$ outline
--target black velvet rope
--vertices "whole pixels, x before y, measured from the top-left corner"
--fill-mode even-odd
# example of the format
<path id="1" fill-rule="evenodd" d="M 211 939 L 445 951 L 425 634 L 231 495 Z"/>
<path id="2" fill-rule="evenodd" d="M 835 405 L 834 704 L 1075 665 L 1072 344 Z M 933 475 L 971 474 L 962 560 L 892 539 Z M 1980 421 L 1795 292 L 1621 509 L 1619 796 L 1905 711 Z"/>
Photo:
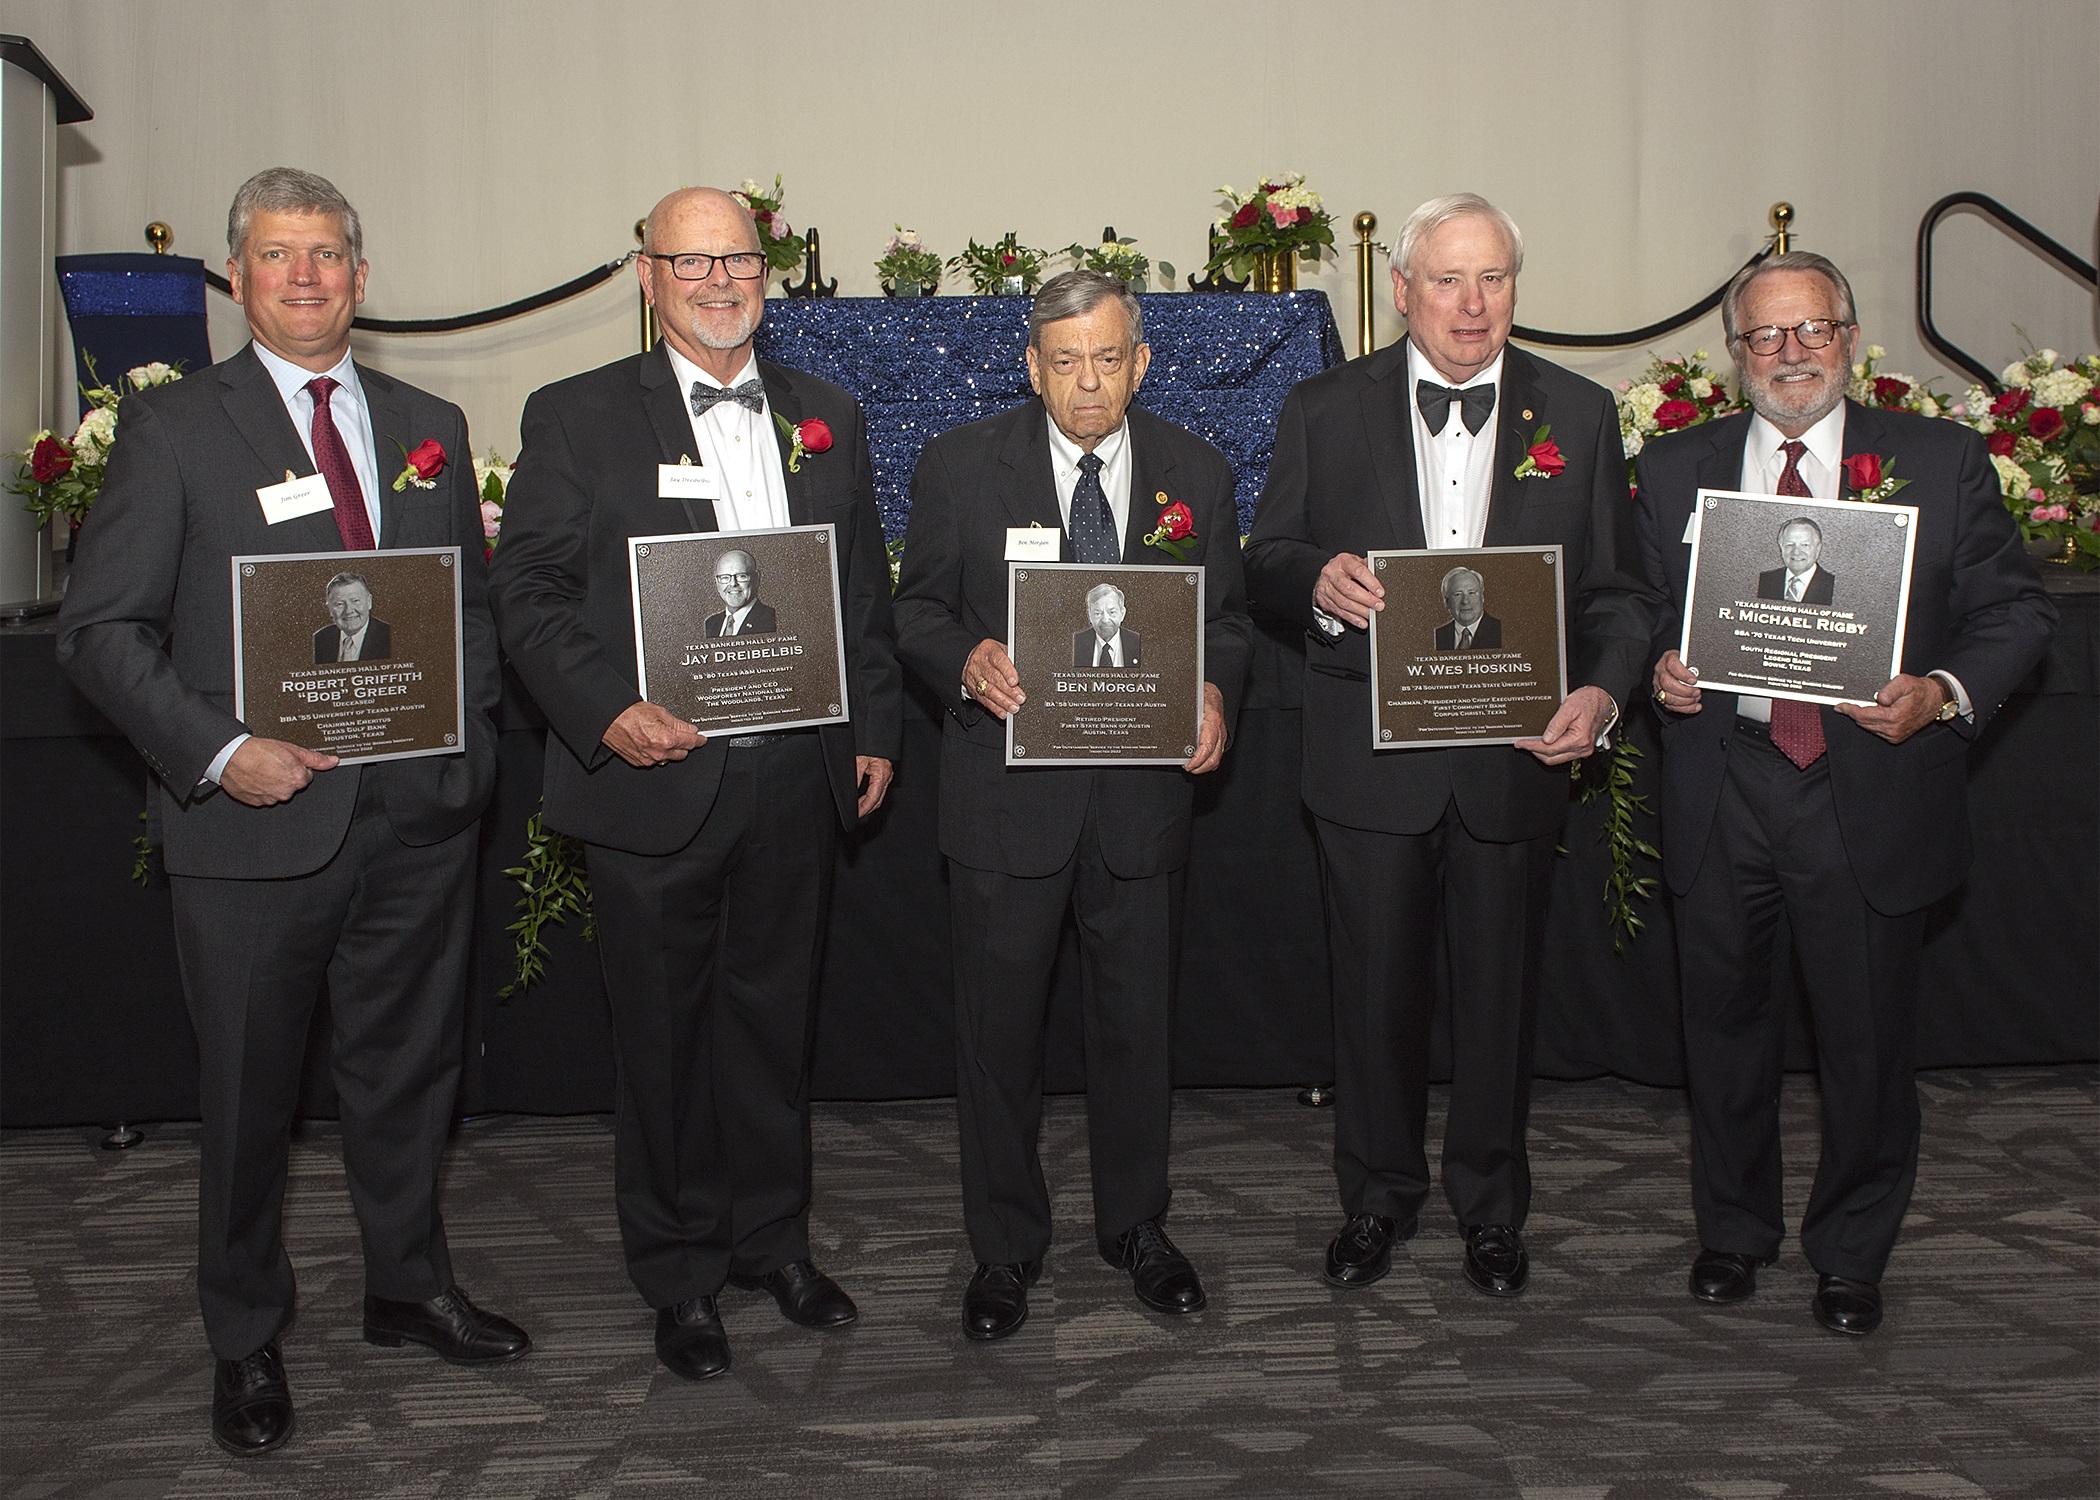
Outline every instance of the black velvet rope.
<path id="1" fill-rule="evenodd" d="M 352 322 L 356 330 L 386 333 L 441 333 L 489 325 L 532 312 L 577 295 L 607 281 L 629 263 L 631 256 L 622 256 L 550 289 L 491 309 L 448 317 L 424 319 L 387 319 L 358 316 Z M 207 285 L 230 296 L 231 288 L 227 278 L 206 270 Z"/>
<path id="2" fill-rule="evenodd" d="M 1677 315 L 1629 332 L 1605 334 L 1561 334 L 1514 325 L 1511 331 L 1512 337 L 1526 342 L 1572 348 L 1610 348 L 1644 343 L 1698 319 L 1718 307 L 1727 289 L 1725 284 Z M 1773 252 L 1768 245 L 1747 261 L 1743 269 L 1756 264 Z"/>

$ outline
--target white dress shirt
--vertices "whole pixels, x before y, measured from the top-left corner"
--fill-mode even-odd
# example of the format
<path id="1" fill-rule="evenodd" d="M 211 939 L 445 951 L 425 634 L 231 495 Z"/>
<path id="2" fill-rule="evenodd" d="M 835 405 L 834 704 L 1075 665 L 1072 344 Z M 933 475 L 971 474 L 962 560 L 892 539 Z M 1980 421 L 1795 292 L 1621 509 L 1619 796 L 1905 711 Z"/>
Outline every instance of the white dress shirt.
<path id="1" fill-rule="evenodd" d="M 1450 385 L 1410 341 L 1408 348 L 1407 402 L 1413 427 L 1417 485 L 1427 547 L 1434 550 L 1481 547 L 1493 488 L 1497 430 L 1494 410 L 1477 434 L 1467 429 L 1459 400 L 1450 401 L 1441 432 L 1432 432 L 1417 400 L 1418 383 L 1425 381 L 1441 386 Z M 1499 353 L 1493 362 L 1455 389 L 1465 390 L 1484 385 L 1498 387 L 1504 357 Z"/>
<path id="2" fill-rule="evenodd" d="M 1115 431 L 1103 438 L 1093 451 L 1104 464 L 1098 476 L 1113 515 L 1119 551 L 1127 534 L 1132 466 L 1127 418 Z M 1079 463 L 1085 452 L 1071 441 L 1046 414 L 1054 482 L 1066 537 L 1070 537 L 1073 496 L 1081 475 Z"/>
<path id="3" fill-rule="evenodd" d="M 692 417 L 689 395 L 682 394 L 702 465 L 721 475 L 721 489 L 715 504 L 718 527 L 725 531 L 747 531 L 791 526 L 788 508 L 785 473 L 769 399 L 762 411 L 755 413 L 736 401 L 718 402 L 704 416 Z M 725 385 L 704 372 L 666 341 L 666 347 L 681 393 L 689 393 L 695 382 L 721 389 Z M 733 387 L 759 377 L 754 355 L 726 386 Z"/>
<path id="4" fill-rule="evenodd" d="M 367 624 L 352 635 L 345 636 L 339 631 L 338 661 L 355 661 L 359 659 L 363 642 L 369 630 L 369 619 Z"/>
<path id="5" fill-rule="evenodd" d="M 1124 664 L 1121 643 L 1121 633 L 1119 629 L 1115 635 L 1104 643 L 1096 632 L 1093 644 L 1093 666 L 1121 668 Z"/>
<path id="6" fill-rule="evenodd" d="M 721 636 L 726 637 L 737 635 L 741 629 L 752 608 L 758 601 L 754 598 L 752 603 L 735 610 L 726 612 Z"/>

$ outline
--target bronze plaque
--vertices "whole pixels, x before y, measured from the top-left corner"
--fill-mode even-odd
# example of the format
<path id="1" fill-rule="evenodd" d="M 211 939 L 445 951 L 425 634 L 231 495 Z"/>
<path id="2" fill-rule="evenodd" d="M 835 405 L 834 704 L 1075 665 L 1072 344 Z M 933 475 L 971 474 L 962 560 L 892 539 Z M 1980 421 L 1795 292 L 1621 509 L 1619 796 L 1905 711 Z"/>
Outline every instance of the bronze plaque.
<path id="1" fill-rule="evenodd" d="M 641 695 L 708 733 L 748 734 L 847 721 L 849 714 L 834 525 L 827 524 L 789 528 L 634 537 L 628 545 Z"/>
<path id="2" fill-rule="evenodd" d="M 1547 546 L 1369 552 L 1366 557 L 1385 590 L 1385 609 L 1373 613 L 1370 633 L 1373 749 L 1383 750 L 1509 743 L 1542 735 L 1566 694 L 1562 548 Z"/>
<path id="3" fill-rule="evenodd" d="M 237 556 L 232 559 L 236 714 L 252 734 L 285 741 L 355 763 L 458 753 L 463 749 L 464 687 L 459 547 Z"/>
<path id="4" fill-rule="evenodd" d="M 1107 565 L 1009 562 L 1009 649 L 1028 700 L 1007 722 L 1007 765 L 1181 765 L 1195 754 L 1202 702 L 1205 604 L 1204 571 L 1200 566 Z"/>

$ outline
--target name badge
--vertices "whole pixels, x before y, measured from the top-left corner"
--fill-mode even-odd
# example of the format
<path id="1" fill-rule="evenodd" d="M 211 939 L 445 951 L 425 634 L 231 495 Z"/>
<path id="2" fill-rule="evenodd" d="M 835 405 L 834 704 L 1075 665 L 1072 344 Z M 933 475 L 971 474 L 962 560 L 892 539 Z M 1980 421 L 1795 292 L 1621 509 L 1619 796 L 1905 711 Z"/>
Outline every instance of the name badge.
<path id="1" fill-rule="evenodd" d="M 700 465 L 660 464 L 658 498 L 687 500 L 698 499 L 713 501 L 722 498 L 721 480 L 717 471 Z"/>
<path id="2" fill-rule="evenodd" d="M 1684 544 L 1691 544 L 1695 539 L 1695 531 L 1697 519 L 1697 513 L 1695 509 L 1687 518 L 1684 532 L 1681 539 Z"/>
<path id="3" fill-rule="evenodd" d="M 335 503 L 323 476 L 316 474 L 300 478 L 287 477 L 285 482 L 259 487 L 256 494 L 267 523 L 272 525 L 317 512 L 332 510 Z"/>
<path id="4" fill-rule="evenodd" d="M 1027 562 L 1058 562 L 1063 531 L 1036 526 L 1022 528 L 1007 528 L 1005 560 Z"/>

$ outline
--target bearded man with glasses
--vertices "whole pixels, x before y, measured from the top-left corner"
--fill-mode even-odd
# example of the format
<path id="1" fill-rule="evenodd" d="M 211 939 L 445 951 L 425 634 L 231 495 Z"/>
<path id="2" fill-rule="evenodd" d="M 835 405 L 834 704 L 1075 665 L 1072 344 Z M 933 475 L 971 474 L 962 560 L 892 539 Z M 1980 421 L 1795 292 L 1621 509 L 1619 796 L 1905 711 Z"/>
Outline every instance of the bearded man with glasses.
<path id="1" fill-rule="evenodd" d="M 1907 482 L 1897 500 L 1919 510 L 1901 670 L 1869 703 L 1830 707 L 1718 692 L 1708 699 L 1675 648 L 1662 651 L 1651 678 L 1663 725 L 1662 849 L 1676 910 L 1691 1121 L 1693 1199 L 1701 1246 L 1689 1275 L 1693 1298 L 1731 1304 L 1753 1294 L 1757 1269 L 1775 1261 L 1784 1234 L 1778 1107 L 1786 1012 L 1772 997 L 1773 936 L 1784 912 L 1813 1015 L 1821 1099 L 1822 1153 L 1800 1235 L 1819 1282 L 1810 1311 L 1831 1332 L 1864 1336 L 1882 1322 L 1881 1279 L 1913 1187 L 1920 1129 L 1912 1061 L 1925 908 L 1959 886 L 1972 854 L 1964 801 L 1966 753 L 1984 724 L 2044 651 L 2057 616 L 2018 540 L 1983 439 L 1958 424 L 1864 407 L 1845 398 L 1858 332 L 1850 284 L 1827 258 L 1797 251 L 1764 259 L 1735 278 L 1721 304 L 1728 346 L 1753 411 L 1653 440 L 1638 457 L 1636 511 L 1644 564 L 1669 601 L 1656 644 L 1678 640 L 1687 588 L 1689 520 L 1700 487 L 1831 500 L 1857 499 L 1844 460 L 1869 453 Z"/>
<path id="2" fill-rule="evenodd" d="M 660 346 L 538 391 L 529 399 L 490 588 L 503 645 L 547 719 L 544 821 L 584 841 L 617 1056 L 615 1196 L 631 1280 L 657 1313 L 655 1351 L 669 1370 L 691 1380 L 723 1373 L 731 1360 L 715 1297 L 725 1281 L 770 1291 L 788 1320 L 812 1329 L 844 1326 L 858 1315 L 852 1299 L 810 1261 L 807 1070 L 837 836 L 881 806 L 900 740 L 901 680 L 893 648 L 888 568 L 862 414 L 847 391 L 755 357 L 751 343 L 763 313 L 766 263 L 750 213 L 726 192 L 696 187 L 667 196 L 648 217 L 638 275 L 665 333 Z M 708 737 L 638 693 L 627 544 L 632 536 L 757 529 L 835 523 L 852 723 L 772 734 Z M 664 495 L 657 466 L 696 465 L 709 475 L 703 497 Z M 824 422 L 834 440 L 787 463 L 804 422 Z"/>

